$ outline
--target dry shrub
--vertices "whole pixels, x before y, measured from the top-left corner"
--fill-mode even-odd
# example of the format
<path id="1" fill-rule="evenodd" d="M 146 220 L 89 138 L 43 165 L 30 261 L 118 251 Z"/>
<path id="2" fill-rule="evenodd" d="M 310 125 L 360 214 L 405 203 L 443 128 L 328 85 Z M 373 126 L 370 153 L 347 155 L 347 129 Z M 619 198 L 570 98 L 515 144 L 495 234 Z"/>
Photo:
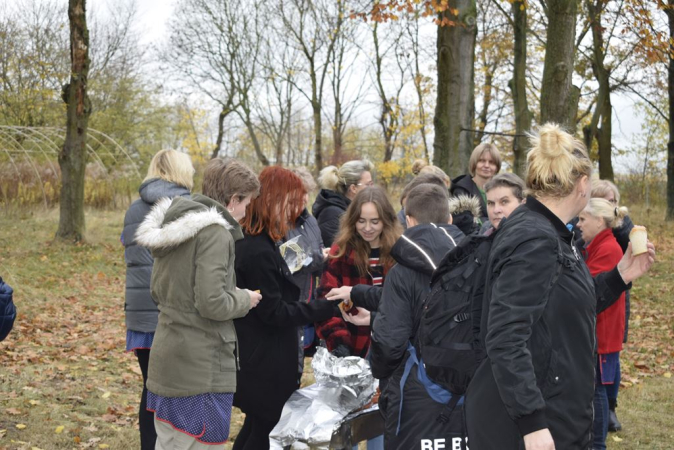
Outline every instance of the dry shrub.
<path id="1" fill-rule="evenodd" d="M 13 163 L 1 162 L 0 167 L 0 207 L 4 209 L 22 209 L 41 206 L 49 208 L 56 206 L 59 202 L 61 183 L 59 166 L 55 163 L 35 163 L 21 162 Z M 84 200 L 85 206 L 100 209 L 114 209 L 127 207 L 137 195 L 137 190 L 140 183 L 140 178 L 130 171 L 123 172 L 119 171 L 108 173 L 97 164 L 91 163 L 86 167 Z"/>

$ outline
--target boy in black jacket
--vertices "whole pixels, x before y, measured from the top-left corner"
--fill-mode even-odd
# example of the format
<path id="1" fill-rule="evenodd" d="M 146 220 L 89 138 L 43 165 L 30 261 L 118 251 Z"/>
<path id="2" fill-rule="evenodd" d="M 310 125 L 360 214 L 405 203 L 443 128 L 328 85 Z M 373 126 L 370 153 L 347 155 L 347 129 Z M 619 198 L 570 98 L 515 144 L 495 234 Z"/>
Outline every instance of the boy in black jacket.
<path id="1" fill-rule="evenodd" d="M 408 343 L 414 340 L 417 324 L 422 311 L 423 302 L 427 294 L 431 276 L 437 265 L 448 251 L 452 249 L 464 236 L 460 230 L 451 224 L 447 191 L 435 185 L 421 184 L 409 192 L 406 205 L 406 219 L 409 227 L 393 247 L 391 253 L 397 263 L 389 272 L 383 288 L 382 298 L 373 326 L 370 360 L 373 374 L 376 378 L 383 379 L 388 378 L 404 358 Z"/>

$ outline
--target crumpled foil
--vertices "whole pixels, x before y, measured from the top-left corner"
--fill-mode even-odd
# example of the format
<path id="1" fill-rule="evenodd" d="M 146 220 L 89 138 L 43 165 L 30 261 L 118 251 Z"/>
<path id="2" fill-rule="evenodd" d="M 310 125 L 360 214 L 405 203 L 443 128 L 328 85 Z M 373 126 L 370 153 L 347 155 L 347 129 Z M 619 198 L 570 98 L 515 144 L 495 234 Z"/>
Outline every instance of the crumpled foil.
<path id="1" fill-rule="evenodd" d="M 302 235 L 299 235 L 283 243 L 278 247 L 281 255 L 285 261 L 292 274 L 295 273 L 311 263 L 313 259 L 310 255 L 310 245 L 308 245 Z"/>
<path id="2" fill-rule="evenodd" d="M 270 449 L 281 449 L 291 445 L 295 448 L 328 449 L 333 432 L 347 415 L 367 404 L 375 393 L 378 383 L 372 376 L 368 362 L 358 357 L 335 357 L 323 347 L 319 347 L 311 362 L 316 383 L 312 385 L 298 390 L 293 393 L 284 406 L 280 420 L 270 434 Z"/>

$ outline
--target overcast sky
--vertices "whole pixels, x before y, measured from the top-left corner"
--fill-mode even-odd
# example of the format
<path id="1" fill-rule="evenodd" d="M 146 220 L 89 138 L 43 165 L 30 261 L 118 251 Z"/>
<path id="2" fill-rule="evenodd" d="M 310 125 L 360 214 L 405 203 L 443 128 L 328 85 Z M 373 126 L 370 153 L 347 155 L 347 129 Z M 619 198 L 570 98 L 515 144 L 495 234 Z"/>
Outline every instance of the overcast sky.
<path id="1" fill-rule="evenodd" d="M 135 0 L 138 10 L 138 31 L 142 36 L 141 42 L 146 45 L 160 44 L 167 36 L 167 24 L 175 9 L 176 0 Z M 624 94 L 614 93 L 612 99 L 614 110 L 613 128 L 614 138 L 614 145 L 620 148 L 625 148 L 631 141 L 633 134 L 641 132 L 641 120 L 635 115 L 634 104 L 634 99 Z M 107 9 L 104 5 L 115 5 L 115 0 L 94 0 L 89 3 L 89 8 L 96 8 L 101 7 L 99 11 Z M 617 170 L 624 170 L 627 163 L 625 160 L 616 160 Z M 60 3 L 67 4 L 67 0 L 56 0 Z M 2 2 L 11 0 L 0 0 Z M 363 115 L 373 115 L 369 113 Z"/>

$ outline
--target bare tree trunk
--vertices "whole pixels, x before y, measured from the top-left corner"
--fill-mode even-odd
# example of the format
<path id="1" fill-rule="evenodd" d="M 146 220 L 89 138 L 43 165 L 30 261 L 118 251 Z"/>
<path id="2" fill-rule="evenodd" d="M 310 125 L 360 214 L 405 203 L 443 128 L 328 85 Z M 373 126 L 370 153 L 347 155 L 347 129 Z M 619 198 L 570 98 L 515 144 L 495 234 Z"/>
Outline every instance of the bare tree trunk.
<path id="1" fill-rule="evenodd" d="M 378 30 L 378 25 L 376 22 L 373 27 L 373 41 L 375 50 L 374 61 L 377 93 L 379 94 L 380 105 L 381 111 L 379 121 L 384 139 L 384 162 L 389 162 L 392 158 L 394 148 L 393 141 L 393 135 L 394 131 L 397 126 L 397 119 L 393 113 L 393 108 L 384 87 L 383 78 L 383 67 L 382 65 L 384 56 L 380 50 Z"/>
<path id="2" fill-rule="evenodd" d="M 215 147 L 211 155 L 211 159 L 218 157 L 221 150 L 222 142 L 224 134 L 224 123 L 225 119 L 231 112 L 227 107 L 223 107 L 219 115 L 218 120 L 218 132 Z"/>
<path id="3" fill-rule="evenodd" d="M 669 23 L 669 65 L 667 68 L 667 93 L 669 96 L 669 142 L 667 142 L 667 220 L 674 220 L 674 56 L 674 0 L 668 0 L 669 8 L 665 9 Z"/>
<path id="4" fill-rule="evenodd" d="M 469 132 L 461 132 L 461 129 L 472 129 L 474 110 L 474 61 L 477 30 L 476 25 L 476 16 L 477 12 L 475 0 L 450 0 L 448 9 L 439 15 L 440 20 L 447 19 L 454 24 L 438 27 L 437 37 L 438 59 L 437 69 L 438 73 L 437 100 L 434 122 L 435 129 L 434 148 L 434 164 L 442 168 L 453 178 L 467 171 L 469 158 L 473 142 Z M 458 10 L 458 17 L 451 13 Z"/>
<path id="5" fill-rule="evenodd" d="M 249 116 L 243 121 L 249 133 L 254 149 L 256 155 L 260 162 L 265 166 L 269 166 L 270 164 L 269 160 L 264 154 L 261 148 L 254 125 L 252 121 Z"/>
<path id="6" fill-rule="evenodd" d="M 575 34 L 577 10 L 577 0 L 547 0 L 547 16 L 548 20 L 547 37 L 540 105 L 541 115 L 541 123 L 554 122 L 561 125 L 573 134 L 575 130 L 575 117 L 577 110 L 580 91 L 577 87 L 572 85 L 572 76 L 574 68 L 575 44 Z"/>
<path id="7" fill-rule="evenodd" d="M 59 226 L 55 237 L 75 241 L 82 241 L 85 229 L 84 204 L 84 193 L 85 171 L 87 158 L 86 147 L 86 140 L 89 116 L 91 112 L 91 104 L 87 94 L 87 81 L 90 63 L 89 56 L 89 38 L 86 20 L 86 0 L 69 0 L 68 10 L 70 30 L 71 70 L 70 82 L 63 87 L 62 97 L 67 106 L 66 139 L 58 158 L 61 171 L 60 215 Z"/>
<path id="8" fill-rule="evenodd" d="M 314 161 L 317 172 L 323 168 L 322 147 L 322 124 L 321 103 L 318 97 L 315 76 L 312 76 L 312 98 L 311 102 L 313 118 L 314 134 Z"/>
<path id="9" fill-rule="evenodd" d="M 344 134 L 342 114 L 342 107 L 340 101 L 339 96 L 335 94 L 334 99 L 335 103 L 334 108 L 333 142 L 334 150 L 331 160 L 331 164 L 338 165 L 342 163 L 343 155 L 343 134 Z"/>
<path id="10" fill-rule="evenodd" d="M 599 86 L 595 111 L 590 124 L 583 129 L 586 145 L 590 150 L 594 137 L 598 143 L 599 165 L 599 178 L 613 181 L 614 177 L 612 162 L 612 128 L 611 124 L 612 114 L 612 108 L 610 96 L 610 73 L 604 64 L 605 54 L 603 32 L 601 17 L 603 1 L 588 0 L 586 3 L 588 10 L 593 39 L 592 69 Z M 601 128 L 598 127 L 601 120 Z"/>
<path id="11" fill-rule="evenodd" d="M 530 131 L 533 119 L 533 115 L 528 106 L 528 101 L 526 93 L 527 42 L 527 7 L 523 0 L 519 0 L 512 3 L 514 34 L 514 62 L 513 77 L 509 84 L 513 99 L 515 116 L 516 135 L 513 145 L 514 160 L 513 169 L 516 174 L 524 178 L 526 171 L 526 161 L 527 141 L 520 136 Z"/>
<path id="12" fill-rule="evenodd" d="M 482 88 L 483 96 L 483 102 L 482 109 L 479 115 L 478 120 L 477 128 L 480 132 L 476 133 L 473 144 L 475 146 L 479 145 L 482 141 L 484 135 L 483 131 L 485 130 L 487 124 L 489 108 L 492 100 L 493 80 L 493 66 L 487 68 L 487 72 L 485 74 L 485 80 Z"/>

